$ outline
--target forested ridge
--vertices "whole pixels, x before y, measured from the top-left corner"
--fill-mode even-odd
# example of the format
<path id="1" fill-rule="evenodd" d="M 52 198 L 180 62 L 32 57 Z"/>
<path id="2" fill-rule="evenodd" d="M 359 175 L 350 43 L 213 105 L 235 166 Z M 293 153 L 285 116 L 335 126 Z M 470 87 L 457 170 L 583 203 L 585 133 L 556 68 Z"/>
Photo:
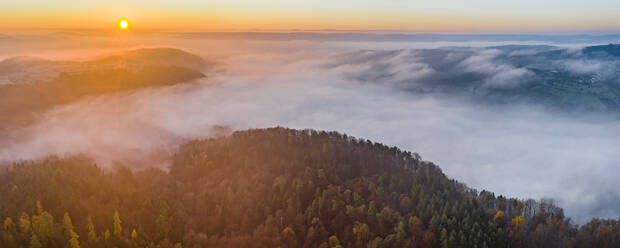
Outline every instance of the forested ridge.
<path id="1" fill-rule="evenodd" d="M 417 154 L 333 132 L 271 128 L 235 132 L 229 136 L 188 142 L 176 152 L 169 170 L 151 169 L 132 171 L 129 165 L 117 165 L 115 170 L 103 170 L 85 156 L 63 158 L 52 157 L 37 161 L 16 162 L 0 174 L 0 233 L 1 247 L 443 247 L 620 247 L 620 224 L 615 220 L 593 219 L 583 226 L 573 225 L 560 208 L 547 201 L 523 200 L 498 196 L 486 191 L 479 192 L 449 178 L 433 163 L 421 160 Z"/>
<path id="2" fill-rule="evenodd" d="M 125 92 L 142 88 L 173 85 L 205 77 L 200 69 L 209 68 L 210 63 L 195 55 L 177 49 L 167 48 L 149 48 L 125 51 L 98 59 L 83 62 L 63 61 L 49 61 L 17 57 L 4 60 L 0 60 L 0 77 L 7 77 L 11 83 L 4 84 L 0 83 L 0 131 L 9 131 L 18 126 L 26 126 L 34 122 L 44 111 L 56 106 L 72 103 L 85 97 L 117 92 Z M 7 134 L 0 132 L 0 137 Z"/>

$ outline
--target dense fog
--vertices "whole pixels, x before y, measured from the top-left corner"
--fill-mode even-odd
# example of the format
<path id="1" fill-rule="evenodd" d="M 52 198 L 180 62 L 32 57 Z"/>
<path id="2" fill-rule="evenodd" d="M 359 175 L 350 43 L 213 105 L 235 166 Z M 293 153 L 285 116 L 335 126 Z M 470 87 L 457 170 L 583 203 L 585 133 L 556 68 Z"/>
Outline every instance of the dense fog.
<path id="1" fill-rule="evenodd" d="M 523 85 L 536 84 L 548 76 L 539 72 L 542 63 L 547 71 L 563 71 L 562 75 L 578 82 L 593 73 L 607 85 L 617 83 L 618 60 L 608 56 L 587 56 L 581 52 L 582 45 L 541 46 L 546 42 L 484 40 L 466 41 L 447 40 L 406 42 L 373 40 L 364 42 L 317 40 L 235 40 L 165 35 L 146 43 L 138 39 L 124 43 L 93 39 L 77 50 L 56 39 L 57 49 L 42 56 L 47 59 L 78 59 L 127 48 L 162 46 L 180 48 L 215 62 L 216 69 L 205 70 L 206 78 L 171 86 L 149 88 L 89 97 L 47 110 L 33 125 L 5 130 L 4 140 L 0 141 L 0 161 L 7 162 L 24 159 L 36 159 L 47 155 L 85 153 L 91 155 L 105 167 L 118 162 L 138 168 L 149 166 L 167 167 L 168 156 L 187 140 L 225 134 L 233 130 L 278 126 L 332 130 L 417 152 L 426 160 L 435 162 L 449 176 L 476 188 L 521 198 L 554 198 L 576 222 L 583 222 L 594 216 L 620 218 L 620 180 L 620 157 L 616 154 L 620 143 L 620 121 L 611 107 L 588 98 L 532 96 Z M 33 40 L 30 45 L 14 44 L 15 50 L 3 49 L 2 58 L 23 55 L 35 55 L 48 48 Z M 560 49 L 560 57 L 545 57 L 539 54 Z M 495 46 L 516 43 L 536 46 L 513 48 Z M 32 67 L 32 74 L 41 68 Z M 5 48 L 10 41 L 2 41 Z"/>

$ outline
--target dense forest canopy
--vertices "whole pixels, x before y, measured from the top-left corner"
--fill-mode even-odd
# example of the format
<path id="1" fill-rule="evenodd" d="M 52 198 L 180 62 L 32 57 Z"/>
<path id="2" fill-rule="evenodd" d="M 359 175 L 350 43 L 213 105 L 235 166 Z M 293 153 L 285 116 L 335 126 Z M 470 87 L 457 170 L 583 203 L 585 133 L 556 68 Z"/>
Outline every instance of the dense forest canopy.
<path id="1" fill-rule="evenodd" d="M 121 164 L 113 171 L 104 171 L 92 160 L 83 156 L 63 158 L 56 157 L 15 163 L 0 175 L 0 247 L 443 247 L 620 247 L 620 224 L 615 220 L 594 219 L 582 226 L 574 225 L 552 201 L 523 200 L 498 196 L 486 191 L 479 192 L 445 176 L 437 165 L 422 160 L 417 154 L 333 132 L 271 128 L 235 132 L 229 136 L 188 142 L 175 154 L 169 170 L 151 169 L 133 171 Z"/>

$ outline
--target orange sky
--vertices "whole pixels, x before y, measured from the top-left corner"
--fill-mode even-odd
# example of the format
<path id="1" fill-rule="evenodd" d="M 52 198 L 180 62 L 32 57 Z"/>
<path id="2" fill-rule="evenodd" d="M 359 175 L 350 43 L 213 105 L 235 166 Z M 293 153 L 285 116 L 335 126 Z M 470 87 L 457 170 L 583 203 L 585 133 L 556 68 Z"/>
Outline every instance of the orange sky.
<path id="1" fill-rule="evenodd" d="M 323 29 L 338 30 L 396 30 L 419 31 L 560 31 L 620 31 L 620 16 L 616 13 L 620 6 L 620 0 L 592 0 L 588 1 L 570 0 L 548 0 L 543 3 L 532 0 L 510 1 L 476 0 L 464 1 L 458 0 L 412 1 L 398 0 L 342 0 L 338 1 L 316 0 L 312 1 L 254 0 L 215 0 L 198 2 L 186 0 L 170 1 L 155 0 L 151 1 L 144 0 L 131 2 L 114 0 L 95 3 L 88 1 L 54 0 L 43 1 L 30 0 L 0 2 L 0 29 L 9 30 L 37 28 L 63 29 L 68 28 L 113 28 L 120 18 L 129 18 L 134 29 L 163 29 L 209 31 L 276 30 L 319 30 Z"/>

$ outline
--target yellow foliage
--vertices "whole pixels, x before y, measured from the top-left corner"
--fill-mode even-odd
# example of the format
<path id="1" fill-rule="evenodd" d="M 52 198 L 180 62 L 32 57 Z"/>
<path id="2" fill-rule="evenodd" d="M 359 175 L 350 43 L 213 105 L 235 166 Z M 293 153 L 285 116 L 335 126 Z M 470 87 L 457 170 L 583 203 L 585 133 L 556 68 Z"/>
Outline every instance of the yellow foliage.
<path id="1" fill-rule="evenodd" d="M 512 225 L 516 227 L 518 227 L 525 224 L 525 219 L 521 216 L 516 216 L 516 217 L 512 219 Z"/>
<path id="2" fill-rule="evenodd" d="M 295 234 L 295 233 L 292 228 L 287 226 L 287 227 L 282 230 L 282 235 L 285 236 L 294 236 Z"/>
<path id="3" fill-rule="evenodd" d="M 498 223 L 498 219 L 500 222 L 505 216 L 504 212 L 500 210 L 494 215 L 493 220 L 493 222 Z"/>
<path id="4" fill-rule="evenodd" d="M 120 219 L 118 211 L 116 211 L 114 212 L 113 221 L 113 234 L 117 236 L 121 236 L 122 232 L 122 228 L 121 224 L 122 222 Z"/>
<path id="5" fill-rule="evenodd" d="M 10 217 L 7 217 L 4 222 L 3 224 L 3 228 L 6 230 L 9 230 L 15 227 L 15 224 Z"/>
<path id="6" fill-rule="evenodd" d="M 69 230 L 70 237 L 69 243 L 71 248 L 80 248 L 79 241 L 79 235 L 72 230 Z"/>
<path id="7" fill-rule="evenodd" d="M 131 234 L 131 238 L 134 239 L 138 238 L 137 237 L 137 233 L 135 229 L 133 229 Z"/>
<path id="8" fill-rule="evenodd" d="M 43 248 L 42 243 L 41 245 L 40 241 L 37 236 L 33 233 L 32 233 L 30 241 L 30 247 L 33 248 Z"/>
<path id="9" fill-rule="evenodd" d="M 36 203 L 37 211 L 38 214 L 42 214 L 43 210 L 42 206 L 40 202 L 41 201 L 37 201 Z"/>

